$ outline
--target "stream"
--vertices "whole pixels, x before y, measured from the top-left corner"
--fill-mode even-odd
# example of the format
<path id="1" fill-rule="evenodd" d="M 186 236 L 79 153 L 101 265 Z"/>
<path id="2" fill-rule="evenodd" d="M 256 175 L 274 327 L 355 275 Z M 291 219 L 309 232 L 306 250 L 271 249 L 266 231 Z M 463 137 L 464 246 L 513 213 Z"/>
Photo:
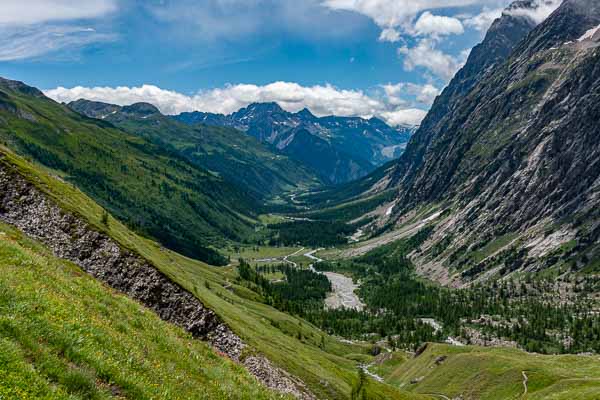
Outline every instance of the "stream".
<path id="1" fill-rule="evenodd" d="M 332 309 L 344 308 L 357 310 L 360 311 L 364 308 L 364 303 L 362 303 L 359 297 L 355 294 L 355 290 L 358 289 L 359 285 L 354 283 L 352 279 L 342 274 L 331 272 L 319 272 L 314 269 L 314 264 L 324 261 L 314 255 L 314 254 L 321 249 L 317 249 L 304 254 L 304 256 L 314 261 L 309 267 L 311 271 L 325 275 L 331 283 L 332 287 L 332 291 L 325 300 L 325 304 L 327 308 Z"/>

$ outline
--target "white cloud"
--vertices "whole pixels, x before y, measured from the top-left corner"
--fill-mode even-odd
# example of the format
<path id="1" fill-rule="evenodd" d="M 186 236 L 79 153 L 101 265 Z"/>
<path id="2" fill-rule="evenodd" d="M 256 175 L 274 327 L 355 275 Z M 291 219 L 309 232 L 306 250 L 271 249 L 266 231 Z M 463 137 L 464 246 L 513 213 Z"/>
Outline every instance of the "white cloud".
<path id="1" fill-rule="evenodd" d="M 229 114 L 255 102 L 276 102 L 287 111 L 296 112 L 306 107 L 318 116 L 330 115 L 371 117 L 379 116 L 392 124 L 418 124 L 427 112 L 413 107 L 401 107 L 386 96 L 371 96 L 360 90 L 343 90 L 330 85 L 305 87 L 292 82 L 276 82 L 263 86 L 247 84 L 237 84 L 200 92 L 191 96 L 149 85 L 138 87 L 98 87 L 90 88 L 82 87 L 66 88 L 60 87 L 44 92 L 50 97 L 60 102 L 68 102 L 82 98 L 122 105 L 126 105 L 138 102 L 148 102 L 154 104 L 165 114 L 176 114 L 186 111 L 199 111 Z"/>
<path id="2" fill-rule="evenodd" d="M 412 71 L 420 67 L 426 70 L 446 83 L 464 63 L 466 59 L 462 53 L 455 55 L 446 53 L 439 48 L 445 36 L 454 35 L 462 35 L 466 32 L 462 19 L 468 21 L 470 27 L 483 28 L 488 22 L 485 18 L 491 16 L 487 14 L 476 17 L 460 17 L 456 12 L 456 16 L 436 15 L 431 11 L 443 9 L 446 13 L 451 9 L 472 6 L 485 7 L 489 5 L 495 8 L 506 3 L 511 0 L 321 0 L 322 5 L 333 10 L 349 11 L 361 14 L 370 18 L 382 29 L 378 41 L 397 42 L 406 42 L 404 36 L 410 36 L 417 40 L 416 44 L 412 47 L 405 45 L 398 49 L 398 53 L 403 59 L 404 70 Z"/>
<path id="3" fill-rule="evenodd" d="M 74 26 L 31 26 L 18 29 L 8 29 L 0 27 L 0 61 L 11 61 L 34 58 L 61 50 L 67 49 L 77 49 L 82 47 L 91 43 L 114 40 L 115 36 L 111 34 L 98 33 L 94 29 Z"/>
<path id="4" fill-rule="evenodd" d="M 390 42 L 394 43 L 399 41 L 401 37 L 400 33 L 395 29 L 393 28 L 385 28 L 387 29 L 383 29 L 379 37 L 379 41 L 386 42 Z"/>
<path id="5" fill-rule="evenodd" d="M 516 16 L 523 16 L 528 17 L 533 20 L 536 24 L 540 24 L 542 22 L 553 12 L 561 5 L 563 0 L 536 0 L 533 7 L 518 7 L 520 6 L 510 7 L 503 12 L 506 14 Z"/>
<path id="6" fill-rule="evenodd" d="M 282 31 L 307 38 L 340 37 L 356 33 L 361 24 L 356 16 L 342 16 L 334 14 L 322 7 L 319 0 L 201 0 L 176 0 L 178 1 L 143 2 L 143 9 L 163 24 L 163 33 L 178 40 L 190 40 L 221 44 L 219 40 L 248 40 L 249 36 L 257 34 L 280 34 Z"/>
<path id="7" fill-rule="evenodd" d="M 87 24 L 93 20 L 104 16 L 117 10 L 117 0 L 2 0 L 0 7 L 0 61 L 11 61 L 35 58 L 62 50 L 71 49 L 78 49 L 91 43 L 114 40 L 115 34 L 98 32 Z M 79 24 L 85 20 L 86 26 Z"/>
<path id="8" fill-rule="evenodd" d="M 0 24 L 16 25 L 35 24 L 56 21 L 61 21 L 81 19 L 88 19 L 100 17 L 116 10 L 117 6 L 116 0 L 2 0 L 1 5 L 0 20 Z"/>
<path id="9" fill-rule="evenodd" d="M 459 19 L 450 17 L 434 15 L 428 11 L 425 11 L 416 21 L 414 29 L 416 34 L 424 36 L 438 36 L 455 34 L 459 35 L 464 33 L 463 25 Z"/>
<path id="10" fill-rule="evenodd" d="M 381 117 L 389 124 L 392 126 L 416 126 L 420 124 L 427 114 L 427 112 L 421 109 L 402 109 L 396 111 L 386 112 L 382 113 Z"/>
<path id="11" fill-rule="evenodd" d="M 420 13 L 424 11 L 442 8 L 450 8 L 459 7 L 482 3 L 482 0 L 325 0 L 321 3 L 330 9 L 337 10 L 353 11 L 369 17 L 374 20 L 376 24 L 382 28 L 408 27 L 414 18 Z"/>
<path id="12" fill-rule="evenodd" d="M 486 32 L 492 24 L 497 18 L 501 17 L 503 8 L 497 8 L 495 9 L 484 9 L 480 14 L 466 18 L 463 22 L 466 27 L 472 28 L 480 32 Z"/>
<path id="13" fill-rule="evenodd" d="M 431 105 L 435 99 L 442 91 L 431 84 L 419 85 L 412 83 L 399 83 L 397 84 L 390 84 L 382 85 L 388 102 L 393 105 L 403 105 L 407 104 L 406 96 L 408 95 L 414 97 L 418 103 L 426 105 Z"/>
<path id="14" fill-rule="evenodd" d="M 462 66 L 466 60 L 464 51 L 458 58 L 445 53 L 436 48 L 434 40 L 429 39 L 421 39 L 415 47 L 410 48 L 405 46 L 398 49 L 398 54 L 404 58 L 404 68 L 410 72 L 418 67 L 424 68 L 436 76 L 445 81 L 450 80 L 453 76 Z"/>

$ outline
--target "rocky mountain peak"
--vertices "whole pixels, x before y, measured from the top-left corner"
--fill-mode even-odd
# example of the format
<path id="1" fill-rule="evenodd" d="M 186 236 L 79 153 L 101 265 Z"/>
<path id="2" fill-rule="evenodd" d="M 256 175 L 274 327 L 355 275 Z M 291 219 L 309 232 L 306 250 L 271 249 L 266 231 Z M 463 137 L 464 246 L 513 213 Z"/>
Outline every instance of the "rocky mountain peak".
<path id="1" fill-rule="evenodd" d="M 66 105 L 71 109 L 83 115 L 87 116 L 91 118 L 103 119 L 107 116 L 115 113 L 121 110 L 121 107 L 116 105 L 102 102 L 86 100 L 87 99 L 79 99 L 69 103 Z"/>
<path id="2" fill-rule="evenodd" d="M 253 103 L 246 107 L 246 112 L 252 112 L 252 111 L 260 113 L 278 113 L 285 112 L 279 105 L 278 103 L 274 102 L 268 102 L 264 103 Z"/>
<path id="3" fill-rule="evenodd" d="M 318 118 L 313 114 L 312 114 L 310 110 L 306 108 L 304 108 L 295 115 L 302 119 L 312 120 Z"/>

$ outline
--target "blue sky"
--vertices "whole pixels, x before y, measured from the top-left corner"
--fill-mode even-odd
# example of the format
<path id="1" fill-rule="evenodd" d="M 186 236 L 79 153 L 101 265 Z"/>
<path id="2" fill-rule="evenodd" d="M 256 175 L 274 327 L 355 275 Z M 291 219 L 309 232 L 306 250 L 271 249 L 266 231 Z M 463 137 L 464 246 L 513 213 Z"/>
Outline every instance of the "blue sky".
<path id="1" fill-rule="evenodd" d="M 276 101 L 291 112 L 306 107 L 318 115 L 335 114 L 342 115 L 379 116 L 394 124 L 414 124 L 419 122 L 435 97 L 465 60 L 471 47 L 480 41 L 491 21 L 499 15 L 510 0 L 31 0 L 3 0 L 0 6 L 0 75 L 35 85 L 57 100 L 66 101 L 81 97 L 123 104 L 139 101 L 152 101 L 165 113 L 195 110 L 229 113 L 254 101 Z M 548 4 L 542 3 L 538 13 L 543 16 L 553 9 L 559 0 L 553 0 Z"/>

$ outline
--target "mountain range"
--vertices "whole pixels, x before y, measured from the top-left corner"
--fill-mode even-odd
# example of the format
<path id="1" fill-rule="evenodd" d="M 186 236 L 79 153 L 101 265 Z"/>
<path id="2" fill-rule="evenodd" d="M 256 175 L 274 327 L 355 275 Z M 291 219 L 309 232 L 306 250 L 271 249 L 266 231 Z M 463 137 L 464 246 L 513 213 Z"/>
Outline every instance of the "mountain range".
<path id="1" fill-rule="evenodd" d="M 317 117 L 306 110 L 290 114 L 274 103 L 253 104 L 229 116 L 194 112 L 168 117 L 148 102 L 122 106 L 85 100 L 60 105 L 26 83 L 0 78 L 0 398 L 97 399 L 146 398 L 394 400 L 463 399 L 599 399 L 600 327 L 600 2 L 596 0 L 565 0 L 543 23 L 531 17 L 545 0 L 517 0 L 505 10 L 435 102 L 419 128 L 393 129 L 377 118 Z"/>
<path id="2" fill-rule="evenodd" d="M 291 113 L 284 110 L 276 103 L 255 103 L 234 113 L 227 115 L 198 112 L 183 113 L 172 118 L 191 125 L 198 124 L 233 127 L 274 147 L 281 152 L 315 170 L 325 183 L 336 184 L 347 182 L 364 176 L 383 164 L 398 157 L 403 151 L 408 140 L 416 128 L 406 127 L 393 128 L 378 118 L 340 117 L 336 116 L 316 117 L 309 110 L 304 109 L 297 113 Z"/>

